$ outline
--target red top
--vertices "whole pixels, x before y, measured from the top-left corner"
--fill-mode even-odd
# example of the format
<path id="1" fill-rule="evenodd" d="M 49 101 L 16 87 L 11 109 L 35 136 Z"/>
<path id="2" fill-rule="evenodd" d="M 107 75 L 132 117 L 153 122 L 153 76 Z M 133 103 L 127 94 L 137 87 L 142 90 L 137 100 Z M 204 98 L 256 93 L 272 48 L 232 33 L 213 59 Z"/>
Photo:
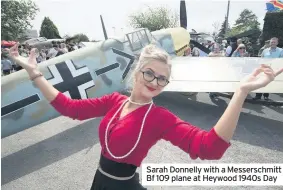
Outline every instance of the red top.
<path id="1" fill-rule="evenodd" d="M 104 116 L 99 127 L 99 137 L 102 148 L 102 154 L 107 158 L 116 161 L 140 166 L 142 161 L 146 156 L 150 148 L 157 143 L 158 140 L 163 139 L 170 142 L 174 145 L 177 146 L 190 155 L 193 160 L 198 158 L 211 160 L 216 159 L 220 159 L 231 143 L 228 143 L 218 136 L 213 128 L 208 132 L 194 126 L 182 120 L 166 109 L 155 105 L 153 105 L 146 119 L 140 140 L 135 150 L 127 157 L 123 159 L 115 159 L 110 156 L 105 147 L 105 133 L 107 125 L 109 121 L 122 104 L 128 97 L 115 92 L 111 94 L 98 98 L 78 100 L 72 100 L 60 92 L 50 104 L 60 113 L 71 118 L 81 120 Z M 136 142 L 141 128 L 142 121 L 149 106 L 148 104 L 137 109 L 118 120 L 120 113 L 117 114 L 117 118 L 113 119 L 112 123 L 109 127 L 108 132 L 108 146 L 113 155 L 118 157 L 126 154 L 132 149 Z"/>

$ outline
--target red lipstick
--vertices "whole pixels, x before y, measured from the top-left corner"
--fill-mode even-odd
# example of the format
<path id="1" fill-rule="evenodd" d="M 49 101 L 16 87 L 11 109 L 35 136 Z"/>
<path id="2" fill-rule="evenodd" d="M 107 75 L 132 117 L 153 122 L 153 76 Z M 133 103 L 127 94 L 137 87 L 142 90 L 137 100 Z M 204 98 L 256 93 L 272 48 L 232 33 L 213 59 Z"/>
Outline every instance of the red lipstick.
<path id="1" fill-rule="evenodd" d="M 151 91 L 155 91 L 157 89 L 152 88 L 147 86 L 148 90 Z"/>

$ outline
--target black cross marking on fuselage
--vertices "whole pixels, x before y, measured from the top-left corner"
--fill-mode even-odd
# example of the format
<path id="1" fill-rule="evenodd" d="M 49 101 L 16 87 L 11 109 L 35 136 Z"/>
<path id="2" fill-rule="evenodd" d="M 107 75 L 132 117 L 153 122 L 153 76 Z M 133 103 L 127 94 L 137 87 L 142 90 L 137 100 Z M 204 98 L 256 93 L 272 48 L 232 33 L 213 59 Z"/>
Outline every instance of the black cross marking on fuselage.
<path id="1" fill-rule="evenodd" d="M 73 77 L 71 72 L 70 71 L 70 70 L 65 62 L 62 62 L 55 65 L 63 80 L 63 82 L 54 85 L 55 88 L 59 91 L 63 93 L 67 91 L 69 91 L 69 93 L 72 99 L 82 99 L 78 87 L 79 86 L 93 80 L 89 72 L 82 74 L 76 77 Z M 55 77 L 52 75 L 52 77 L 47 80 L 49 80 Z M 48 68 L 51 74 L 52 73 L 49 68 Z"/>

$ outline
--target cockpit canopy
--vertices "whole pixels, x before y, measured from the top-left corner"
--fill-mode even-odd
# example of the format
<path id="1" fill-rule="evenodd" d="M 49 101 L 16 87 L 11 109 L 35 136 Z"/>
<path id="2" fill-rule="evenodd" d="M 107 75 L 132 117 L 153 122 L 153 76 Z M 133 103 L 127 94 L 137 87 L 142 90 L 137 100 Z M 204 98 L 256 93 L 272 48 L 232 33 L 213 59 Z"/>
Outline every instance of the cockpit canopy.
<path id="1" fill-rule="evenodd" d="M 151 43 L 152 43 L 153 39 L 153 37 L 151 33 L 148 29 L 144 28 L 140 28 L 125 34 L 122 38 L 115 38 L 118 40 L 128 47 L 135 53 L 139 53 L 142 49 L 142 48 Z"/>

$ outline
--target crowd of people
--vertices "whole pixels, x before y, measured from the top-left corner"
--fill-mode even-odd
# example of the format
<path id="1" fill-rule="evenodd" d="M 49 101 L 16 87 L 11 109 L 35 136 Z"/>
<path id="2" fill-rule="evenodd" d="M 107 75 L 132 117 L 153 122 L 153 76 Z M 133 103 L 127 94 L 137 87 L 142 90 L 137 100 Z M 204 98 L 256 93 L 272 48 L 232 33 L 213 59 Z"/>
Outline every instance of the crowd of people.
<path id="1" fill-rule="evenodd" d="M 210 49 L 211 51 L 208 55 L 204 55 L 200 49 L 195 47 L 191 50 L 191 48 L 188 49 L 184 56 L 188 56 L 199 57 L 202 55 L 210 57 L 250 57 L 249 53 L 246 49 L 245 45 L 241 39 L 238 39 L 236 43 L 232 42 L 231 42 L 229 46 L 226 47 L 221 44 L 208 42 L 207 44 L 203 44 L 205 47 Z M 283 58 L 283 49 L 278 47 L 278 42 L 279 44 L 278 38 L 274 37 L 267 41 L 266 40 L 264 47 L 261 48 L 259 52 L 258 57 L 267 58 Z M 258 100 L 262 98 L 263 95 L 265 101 L 269 99 L 269 94 L 267 93 L 256 93 L 254 100 Z M 213 98 L 217 97 L 217 93 L 210 93 L 210 97 Z"/>
<path id="2" fill-rule="evenodd" d="M 41 63 L 42 62 L 72 51 L 74 51 L 81 48 L 81 47 L 78 43 L 72 44 L 74 43 L 64 43 L 60 42 L 52 41 L 52 47 L 50 48 L 45 48 L 45 47 L 37 51 L 36 59 L 37 63 Z M 8 75 L 14 72 L 18 71 L 22 69 L 22 67 L 16 64 L 11 60 L 9 59 L 7 55 L 8 49 L 6 48 L 2 48 L 1 51 L 1 64 L 2 76 Z M 32 48 L 30 45 L 26 44 L 23 44 L 19 45 L 19 54 L 24 57 L 28 57 Z"/>
<path id="3" fill-rule="evenodd" d="M 243 43 L 241 39 L 238 39 L 236 45 L 237 46 L 230 45 L 223 51 L 221 51 L 220 46 L 219 44 L 213 44 L 211 53 L 207 56 L 212 57 L 225 57 L 223 56 L 230 57 L 250 57 L 250 56 L 249 52 L 247 52 L 245 44 Z M 269 58 L 283 58 L 283 49 L 278 47 L 278 38 L 274 37 L 269 40 L 266 43 L 264 47 L 260 49 L 258 56 L 258 57 Z"/>
<path id="4" fill-rule="evenodd" d="M 250 57 L 251 53 L 247 51 L 246 45 L 244 44 L 242 39 L 239 39 L 235 42 L 231 41 L 228 45 L 226 41 L 221 44 L 217 43 L 212 43 L 211 41 L 201 44 L 205 47 L 212 51 L 208 54 L 204 53 L 203 51 L 196 47 L 189 48 L 185 54 L 184 56 L 203 57 L 207 56 L 210 57 Z M 269 40 L 266 41 L 264 46 L 259 50 L 258 57 L 271 58 L 281 58 L 283 57 L 283 53 L 282 48 L 277 47 L 278 45 L 278 38 L 274 37 Z M 272 53 L 267 53 L 270 52 Z"/>
<path id="5" fill-rule="evenodd" d="M 37 53 L 37 59 L 36 59 L 38 63 L 45 61 L 69 52 L 74 51 L 81 48 L 82 47 L 78 45 L 80 44 L 71 44 L 59 42 L 52 42 L 52 47 L 49 49 L 43 48 L 45 49 L 41 49 L 41 51 Z"/>

